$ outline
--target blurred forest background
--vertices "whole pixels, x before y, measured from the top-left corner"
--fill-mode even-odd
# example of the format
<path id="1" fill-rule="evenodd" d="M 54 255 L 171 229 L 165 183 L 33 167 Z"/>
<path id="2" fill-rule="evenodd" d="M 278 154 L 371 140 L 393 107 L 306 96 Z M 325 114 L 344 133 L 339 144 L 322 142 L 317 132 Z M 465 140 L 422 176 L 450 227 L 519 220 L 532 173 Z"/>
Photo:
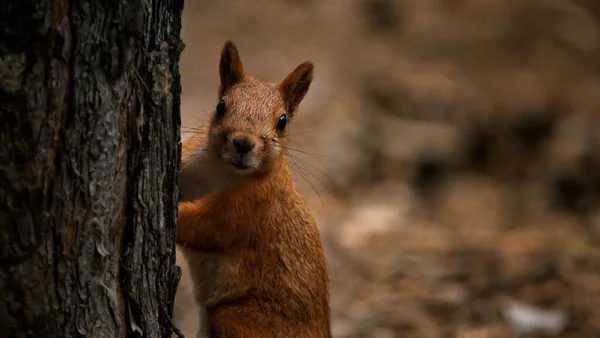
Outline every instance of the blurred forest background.
<path id="1" fill-rule="evenodd" d="M 306 59 L 316 63 L 316 78 L 291 128 L 293 149 L 289 161 L 297 176 L 297 183 L 316 216 L 329 260 L 333 333 L 335 337 L 600 337 L 600 0 L 269 0 L 208 1 L 190 0 L 185 3 L 182 34 L 186 47 L 181 60 L 183 94 L 182 111 L 183 132 L 204 123 L 216 104 L 219 52 L 226 39 L 236 42 L 247 71 L 263 80 L 278 81 Z M 177 259 L 184 272 L 175 310 L 176 321 L 187 337 L 194 337 L 197 319 L 189 293 L 190 285 L 182 257 Z"/>

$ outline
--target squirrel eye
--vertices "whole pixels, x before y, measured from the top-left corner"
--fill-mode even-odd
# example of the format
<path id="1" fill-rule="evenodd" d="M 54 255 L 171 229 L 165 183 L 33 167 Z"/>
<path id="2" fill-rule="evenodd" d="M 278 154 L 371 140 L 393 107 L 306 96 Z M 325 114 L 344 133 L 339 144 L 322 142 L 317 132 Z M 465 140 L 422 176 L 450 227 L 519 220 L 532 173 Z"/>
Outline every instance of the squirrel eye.
<path id="1" fill-rule="evenodd" d="M 281 115 L 276 126 L 276 127 L 279 131 L 283 131 L 285 128 L 287 124 L 287 119 L 286 114 L 282 114 L 284 115 Z"/>
<path id="2" fill-rule="evenodd" d="M 216 112 L 216 116 L 218 117 L 222 117 L 225 113 L 225 104 L 223 100 L 220 100 L 218 104 L 217 103 Z"/>

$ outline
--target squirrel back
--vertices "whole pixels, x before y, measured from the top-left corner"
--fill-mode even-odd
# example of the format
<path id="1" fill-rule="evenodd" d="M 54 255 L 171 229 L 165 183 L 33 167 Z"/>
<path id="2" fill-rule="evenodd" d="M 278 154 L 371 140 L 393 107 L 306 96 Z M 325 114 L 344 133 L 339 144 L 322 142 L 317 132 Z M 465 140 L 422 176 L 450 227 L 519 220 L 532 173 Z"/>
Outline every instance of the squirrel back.
<path id="1" fill-rule="evenodd" d="M 308 91 L 313 75 L 313 65 L 309 62 L 302 63 L 282 81 L 277 83 L 262 82 L 245 73 L 235 45 L 228 41 L 223 48 L 220 63 L 220 76 L 219 101 L 209 125 L 185 142 L 183 147 L 180 189 L 183 202 L 179 203 L 177 242 L 183 249 L 194 283 L 196 300 L 200 307 L 200 330 L 197 336 L 224 337 L 331 337 L 328 281 L 325 257 L 316 223 L 305 202 L 296 189 L 285 160 L 289 124 L 294 120 L 298 106 Z"/>

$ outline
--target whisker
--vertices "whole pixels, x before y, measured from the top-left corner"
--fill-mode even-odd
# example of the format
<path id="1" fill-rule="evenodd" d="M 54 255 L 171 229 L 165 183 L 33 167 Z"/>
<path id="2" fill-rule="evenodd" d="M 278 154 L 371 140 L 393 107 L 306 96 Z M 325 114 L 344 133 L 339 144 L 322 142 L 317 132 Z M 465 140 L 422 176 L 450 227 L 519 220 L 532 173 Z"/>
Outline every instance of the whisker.
<path id="1" fill-rule="evenodd" d="M 204 112 L 200 113 L 204 115 L 206 119 L 202 119 L 200 116 L 196 115 L 194 115 L 194 119 L 195 118 L 200 121 L 204 123 L 209 123 L 212 118 L 213 111 L 209 113 L 209 112 L 204 111 Z"/>
<path id="2" fill-rule="evenodd" d="M 197 128 L 185 127 L 183 126 L 180 128 L 188 131 L 201 132 L 207 134 L 208 134 L 208 131 L 201 130 L 203 129 L 201 128 Z"/>
<path id="3" fill-rule="evenodd" d="M 320 169 L 313 165 L 301 159 L 297 156 L 292 155 L 288 150 L 287 154 L 292 157 L 302 162 L 303 164 L 311 166 L 311 168 L 312 168 L 320 172 L 321 174 L 326 175 L 325 173 L 320 170 Z M 313 159 L 318 161 L 318 160 L 313 158 Z"/>
<path id="4" fill-rule="evenodd" d="M 299 160 L 298 158 L 292 155 L 288 152 L 286 152 L 286 153 L 288 157 L 291 162 L 289 163 L 292 164 L 297 170 L 298 168 L 298 172 L 306 182 L 310 184 L 311 183 L 306 175 L 306 170 L 300 165 Z"/>
<path id="5" fill-rule="evenodd" d="M 300 149 L 290 147 L 286 145 L 286 146 L 283 147 L 287 150 L 289 150 L 296 151 L 301 153 L 312 157 L 316 160 L 318 160 L 312 156 L 315 156 L 329 157 L 336 158 L 347 158 L 347 157 L 335 155 L 321 154 L 308 152 Z"/>
<path id="6" fill-rule="evenodd" d="M 313 130 L 311 131 L 307 131 L 295 133 L 291 133 L 286 136 L 289 136 L 303 135 L 308 134 L 320 132 L 317 130 Z"/>
<path id="7" fill-rule="evenodd" d="M 188 126 L 182 125 L 179 127 L 183 130 L 201 133 L 202 134 L 208 134 L 209 132 L 208 128 L 204 127 L 206 126 L 197 127 L 193 126 Z"/>
<path id="8" fill-rule="evenodd" d="M 322 187 L 326 189 L 330 195 L 333 195 L 333 192 L 329 190 L 329 187 L 336 188 L 337 184 L 334 179 L 318 167 L 303 159 L 290 153 L 291 152 L 287 151 L 286 152 L 288 156 L 301 164 L 306 168 L 311 169 L 307 171 L 311 176 L 318 180 Z M 321 178 L 310 170 L 315 170 L 319 175 L 320 173 Z M 318 160 L 314 159 L 316 160 L 318 164 Z"/>
<path id="9" fill-rule="evenodd" d="M 199 126 L 195 125 L 194 126 L 184 125 L 183 124 L 180 126 L 188 128 L 193 128 L 198 129 L 205 128 L 208 126 L 205 124 L 203 124 Z"/>
<path id="10" fill-rule="evenodd" d="M 289 158 L 292 162 L 288 163 L 293 166 L 294 166 L 294 168 L 298 170 L 298 174 L 308 183 L 308 179 L 305 172 L 304 171 L 299 165 L 296 161 L 296 159 L 290 156 Z"/>
<path id="11" fill-rule="evenodd" d="M 312 148 L 319 147 L 319 145 L 311 144 L 297 141 L 297 140 L 290 139 L 286 142 L 289 144 L 295 147 L 299 146 L 300 147 L 305 147 Z"/>
<path id="12" fill-rule="evenodd" d="M 187 134 L 200 135 L 204 135 L 208 136 L 208 134 L 203 133 L 195 131 L 189 131 L 183 130 L 179 133 L 183 134 Z"/>
<path id="13" fill-rule="evenodd" d="M 313 165 L 306 161 L 302 160 L 302 159 L 287 152 L 288 156 L 289 156 L 297 161 L 299 161 L 302 165 L 310 167 L 310 168 L 315 170 L 325 177 L 327 179 L 327 183 L 332 185 L 335 186 L 335 181 L 328 175 L 320 169 L 314 165 Z M 327 184 L 325 184 L 318 176 L 313 173 L 309 172 L 310 174 L 321 183 L 321 184 L 327 191 Z M 329 190 L 328 192 L 332 195 L 332 194 Z"/>
<path id="14" fill-rule="evenodd" d="M 323 200 L 321 195 L 318 191 L 314 184 L 312 182 L 307 176 L 306 173 L 312 174 L 308 171 L 306 171 L 296 162 L 293 163 L 299 171 L 298 173 L 302 176 L 303 179 L 310 185 L 313 190 L 317 195 L 323 207 L 328 218 L 330 217 L 329 212 L 326 205 Z M 286 152 L 290 159 L 294 161 L 298 160 L 302 161 L 287 152 Z M 323 183 L 313 174 L 311 175 L 316 178 L 321 184 L 326 191 L 327 189 Z"/>
<path id="15" fill-rule="evenodd" d="M 186 135 L 190 134 L 194 135 L 198 135 L 198 133 L 193 131 L 181 131 L 181 134 L 186 134 Z"/>

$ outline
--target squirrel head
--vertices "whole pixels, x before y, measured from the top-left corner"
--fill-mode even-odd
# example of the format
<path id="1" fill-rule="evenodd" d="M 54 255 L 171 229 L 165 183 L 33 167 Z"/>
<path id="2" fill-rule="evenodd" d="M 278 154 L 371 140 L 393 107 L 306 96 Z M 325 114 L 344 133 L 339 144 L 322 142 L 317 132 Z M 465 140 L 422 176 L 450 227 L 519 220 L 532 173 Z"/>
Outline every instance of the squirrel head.
<path id="1" fill-rule="evenodd" d="M 313 63 L 305 62 L 298 66 L 281 81 L 276 83 L 263 82 L 245 73 L 237 48 L 233 42 L 227 41 L 222 50 L 219 68 L 220 74 L 219 100 L 211 119 L 208 141 L 208 150 L 226 164 L 231 166 L 233 172 L 242 175 L 265 172 L 275 164 L 283 160 L 286 146 L 289 126 L 296 114 L 298 106 L 308 91 L 313 77 Z"/>

